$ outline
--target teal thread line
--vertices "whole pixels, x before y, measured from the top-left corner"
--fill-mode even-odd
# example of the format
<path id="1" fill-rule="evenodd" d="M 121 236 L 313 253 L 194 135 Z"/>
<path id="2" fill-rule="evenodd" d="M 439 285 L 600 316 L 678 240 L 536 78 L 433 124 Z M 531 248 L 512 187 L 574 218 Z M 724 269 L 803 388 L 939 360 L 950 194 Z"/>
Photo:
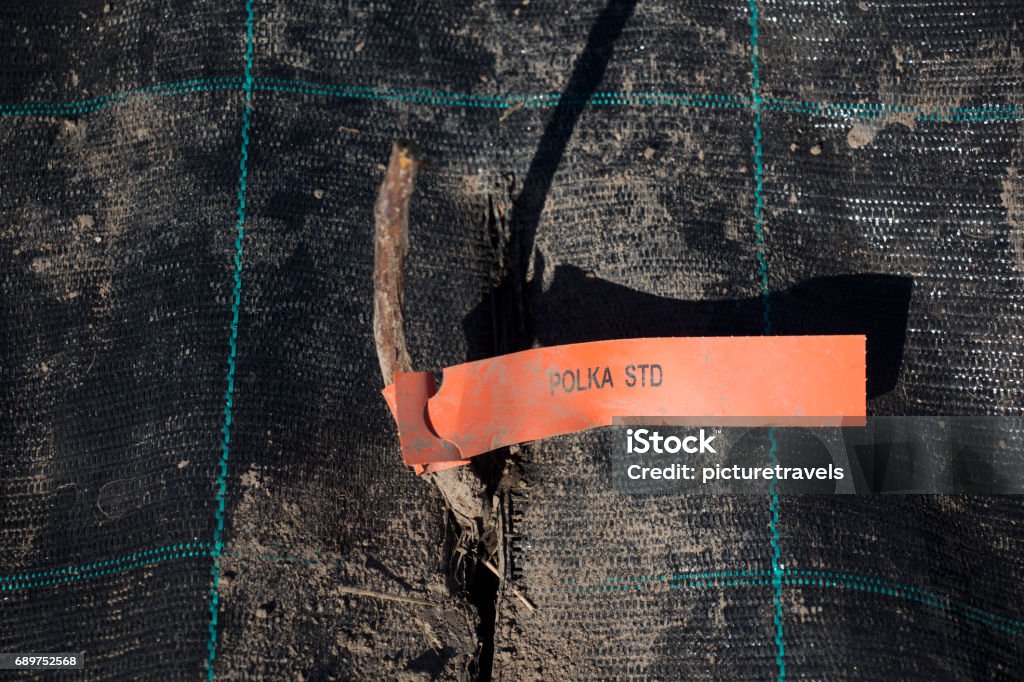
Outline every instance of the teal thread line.
<path id="1" fill-rule="evenodd" d="M 562 93 L 514 93 L 489 95 L 428 89 L 400 88 L 324 84 L 306 81 L 253 76 L 250 91 L 278 92 L 367 101 L 393 101 L 424 105 L 507 110 L 513 108 L 551 108 L 559 105 Z M 916 121 L 941 122 L 1024 121 L 1024 105 L 986 105 L 931 110 L 908 105 L 872 103 L 855 104 L 802 101 L 773 98 L 760 98 L 760 110 L 845 119 L 884 120 L 908 114 Z M 246 80 L 241 77 L 209 77 L 154 85 L 85 100 L 51 103 L 0 104 L 0 118 L 20 116 L 66 116 L 83 114 L 158 97 L 182 95 L 201 91 L 246 90 Z M 754 110 L 752 98 L 725 94 L 658 91 L 642 92 L 606 91 L 575 102 L 595 106 L 624 106 Z"/>
<path id="2" fill-rule="evenodd" d="M 597 584 L 582 586 L 567 580 L 562 586 L 538 590 L 542 593 L 613 593 L 647 591 L 663 586 L 669 590 L 716 588 L 727 587 L 774 586 L 777 579 L 784 585 L 796 587 L 820 587 L 853 590 L 915 602 L 986 625 L 1014 637 L 1024 637 L 1024 620 L 1003 616 L 931 590 L 904 583 L 863 575 L 818 569 L 783 569 L 778 578 L 775 569 L 767 570 L 744 570 L 689 572 L 622 578 L 608 578 Z"/>
<path id="3" fill-rule="evenodd" d="M 70 566 L 9 576 L 0 576 L 0 591 L 21 589 L 65 582 L 71 582 L 90 577 L 95 577 L 129 569 L 139 565 L 158 562 L 173 558 L 207 555 L 212 545 L 208 543 L 197 542 L 175 544 L 132 553 L 116 558 L 79 566 Z"/>
<path id="4" fill-rule="evenodd" d="M 116 558 L 78 566 L 70 566 L 9 576 L 0 576 L 0 592 L 20 590 L 76 582 L 81 580 L 101 577 L 180 558 L 213 556 L 213 542 L 191 542 L 171 545 L 139 551 Z M 302 564 L 308 567 L 321 562 L 322 553 L 317 551 L 314 557 L 303 557 L 298 555 L 232 551 L 222 551 L 221 556 L 244 559 L 256 559 L 262 561 L 277 563 Z"/>
<path id="5" fill-rule="evenodd" d="M 239 165 L 239 181 L 237 193 L 237 212 L 233 282 L 232 315 L 230 327 L 221 451 L 216 489 L 216 525 L 213 538 L 212 584 L 210 590 L 210 612 L 207 669 L 207 681 L 212 682 L 215 676 L 214 664 L 216 655 L 220 567 L 220 556 L 223 548 L 222 535 L 224 524 L 224 515 L 235 376 L 237 349 L 237 338 L 242 281 L 243 245 L 245 230 L 249 134 L 254 80 L 252 75 L 254 18 L 253 0 L 246 0 L 246 42 L 243 90 L 244 97 L 241 132 L 241 145 Z"/>
<path id="6" fill-rule="evenodd" d="M 774 610 L 775 638 L 777 651 L 776 658 L 778 669 L 778 678 L 780 682 L 785 679 L 786 672 L 783 621 L 782 590 L 784 574 L 781 564 L 781 557 L 779 527 L 779 500 L 777 492 L 777 483 L 773 478 L 769 481 L 770 503 L 770 524 L 772 559 L 772 579 Z M 773 426 L 767 431 L 770 443 L 769 454 L 770 462 L 772 467 L 778 466 L 778 445 L 776 437 L 776 430 Z M 765 315 L 768 316 L 767 299 L 765 299 Z"/>
<path id="7" fill-rule="evenodd" d="M 154 85 L 116 93 L 91 99 L 59 103 L 33 103 L 0 105 L 0 117 L 25 116 L 63 116 L 84 114 L 112 107 L 159 97 L 215 90 L 237 90 L 241 85 L 241 79 L 237 77 L 214 77 L 188 80 Z"/>
<path id="8" fill-rule="evenodd" d="M 259 77 L 255 88 L 260 90 L 378 101 L 396 101 L 419 104 L 461 107 L 507 109 L 517 107 L 556 107 L 562 98 L 561 93 L 487 95 L 427 89 L 395 88 L 379 88 L 367 86 L 332 85 L 278 78 Z M 1024 107 L 1013 105 L 990 105 L 930 111 L 905 105 L 825 103 L 759 97 L 759 109 L 843 118 L 882 119 L 905 113 L 913 114 L 916 120 L 945 122 L 991 120 L 1016 120 L 1024 117 Z M 752 98 L 724 94 L 672 92 L 665 91 L 637 92 L 608 91 L 596 93 L 588 99 L 573 102 L 593 105 L 646 106 L 674 106 L 707 108 L 754 109 Z"/>
<path id="9" fill-rule="evenodd" d="M 915 121 L 940 122 L 1015 121 L 1024 118 L 1024 107 L 1017 105 L 983 105 L 975 107 L 958 107 L 930 110 L 909 105 L 872 103 L 854 104 L 800 101 L 772 98 L 761 100 L 764 110 L 822 116 L 837 118 L 854 118 L 870 120 L 882 120 L 901 115 L 911 115 Z"/>
<path id="10" fill-rule="evenodd" d="M 766 335 L 771 333 L 771 321 L 765 240 L 763 225 L 763 166 L 762 99 L 760 95 L 759 52 L 759 18 L 756 0 L 749 0 L 750 17 L 751 75 L 751 99 L 754 116 L 753 125 L 754 165 L 755 169 L 754 206 L 756 245 L 756 258 L 762 295 L 764 331 Z M 784 682 L 786 675 L 782 596 L 783 574 L 780 562 L 779 503 L 775 479 L 769 481 L 770 507 L 770 534 L 775 637 L 778 682 Z M 769 429 L 770 450 L 769 456 L 772 467 L 778 464 L 777 451 L 778 447 L 774 429 Z"/>
<path id="11" fill-rule="evenodd" d="M 998 628 L 1015 636 L 1024 635 L 1024 620 L 1002 616 L 930 590 L 912 585 L 854 574 L 816 569 L 789 569 L 787 574 L 792 582 L 797 585 L 828 586 L 848 587 L 845 583 L 859 583 L 865 585 L 864 590 L 889 596 L 897 596 L 940 607 Z"/>
<path id="12" fill-rule="evenodd" d="M 149 566 L 175 559 L 207 556 L 211 553 L 209 549 L 193 549 L 169 553 L 154 557 L 130 561 L 100 569 L 79 572 L 42 579 L 30 580 L 13 583 L 5 583 L 0 586 L 0 592 L 42 587 L 51 585 L 66 584 L 92 578 L 96 578 L 128 571 L 137 568 Z"/>
<path id="13" fill-rule="evenodd" d="M 554 108 L 565 99 L 560 93 L 487 95 L 426 89 L 387 88 L 341 85 L 326 85 L 318 83 L 261 77 L 256 79 L 258 90 L 294 93 L 373 101 L 395 101 L 420 104 L 489 109 L 532 108 Z M 588 98 L 570 100 L 575 103 L 599 106 L 606 105 L 679 106 L 744 109 L 750 105 L 745 98 L 719 94 L 702 94 L 679 92 L 597 92 Z"/>
<path id="14" fill-rule="evenodd" d="M 870 576 L 819 569 L 784 569 L 782 579 L 784 584 L 793 586 L 846 588 L 913 601 L 965 617 L 1016 637 L 1024 636 L 1024 620 L 1003 616 L 922 587 Z M 0 577 L 0 591 L 11 591 L 72 583 L 82 580 L 107 576 L 176 559 L 212 556 L 212 543 L 194 542 L 163 546 L 81 566 L 73 566 Z M 738 569 L 734 570 L 680 572 L 644 576 L 610 577 L 591 585 L 582 585 L 571 579 L 556 587 L 537 589 L 538 593 L 612 593 L 649 591 L 662 586 L 668 590 L 772 585 L 774 572 L 770 570 Z M 222 551 L 221 556 L 278 563 L 313 565 L 321 563 L 322 553 L 317 552 L 314 557 L 258 552 Z"/>

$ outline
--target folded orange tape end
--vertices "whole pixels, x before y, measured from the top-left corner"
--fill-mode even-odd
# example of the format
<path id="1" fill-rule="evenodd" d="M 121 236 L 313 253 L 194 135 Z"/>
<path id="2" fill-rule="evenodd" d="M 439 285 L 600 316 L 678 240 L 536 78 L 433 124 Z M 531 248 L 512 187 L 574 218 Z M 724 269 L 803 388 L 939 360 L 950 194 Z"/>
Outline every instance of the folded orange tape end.
<path id="1" fill-rule="evenodd" d="M 466 464 L 474 456 L 517 443 L 609 425 L 618 417 L 706 417 L 708 425 L 759 426 L 830 426 L 863 425 L 866 417 L 866 338 L 862 335 L 651 338 L 591 342 L 535 349 L 444 368 L 441 388 L 437 389 L 432 372 L 398 373 L 383 393 L 397 425 L 404 461 L 420 474 Z M 723 424 L 711 423 L 721 417 Z"/>

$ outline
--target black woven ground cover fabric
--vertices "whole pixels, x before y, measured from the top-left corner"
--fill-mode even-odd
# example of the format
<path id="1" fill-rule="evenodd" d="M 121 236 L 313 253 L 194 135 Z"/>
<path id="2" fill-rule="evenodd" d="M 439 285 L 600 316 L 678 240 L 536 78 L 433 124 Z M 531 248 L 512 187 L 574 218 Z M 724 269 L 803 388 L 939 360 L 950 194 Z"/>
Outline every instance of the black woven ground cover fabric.
<path id="1" fill-rule="evenodd" d="M 771 294 L 775 334 L 869 330 L 878 339 L 869 380 L 871 414 L 1021 414 L 1023 391 L 1024 11 L 1018 2 L 261 2 L 110 2 L 6 4 L 0 19 L 0 651 L 86 651 L 88 679 L 794 679 L 1019 679 L 1022 675 L 1024 510 L 1014 498 L 628 498 L 611 490 L 605 433 L 597 432 L 534 443 L 514 455 L 523 482 L 498 488 L 504 582 L 493 617 L 453 582 L 453 527 L 435 490 L 401 465 L 394 428 L 383 401 L 372 337 L 372 206 L 392 139 L 412 137 L 429 157 L 413 201 L 406 300 L 410 347 L 416 367 L 432 369 L 515 348 L 637 335 L 765 333 L 761 296 Z"/>

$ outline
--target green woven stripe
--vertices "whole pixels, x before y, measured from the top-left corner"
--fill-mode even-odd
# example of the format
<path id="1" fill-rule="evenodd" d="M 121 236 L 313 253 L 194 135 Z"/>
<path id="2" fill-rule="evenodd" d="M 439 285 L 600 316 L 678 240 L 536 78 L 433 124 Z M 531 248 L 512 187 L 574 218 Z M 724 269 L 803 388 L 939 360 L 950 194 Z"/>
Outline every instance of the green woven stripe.
<path id="1" fill-rule="evenodd" d="M 174 96 L 197 92 L 217 90 L 236 90 L 241 88 L 243 79 L 236 77 L 197 79 L 160 84 L 80 101 L 48 103 L 0 104 L 0 117 L 27 116 L 69 116 L 83 114 L 130 103 L 159 97 Z"/>
<path id="2" fill-rule="evenodd" d="M 442 90 L 329 84 L 278 78 L 254 77 L 252 87 L 256 91 L 369 101 L 398 102 L 427 106 L 493 109 L 528 108 L 551 108 L 559 105 L 561 93 L 520 93 L 492 94 L 462 93 Z M 857 104 L 803 101 L 774 98 L 761 98 L 760 107 L 763 112 L 781 112 L 840 119 L 881 120 L 910 114 L 916 121 L 945 123 L 1024 120 L 1024 107 L 1017 105 L 986 105 L 932 109 L 900 104 Z M 0 117 L 37 116 L 74 116 L 159 97 L 179 96 L 203 91 L 244 90 L 244 77 L 211 77 L 165 83 L 78 101 L 0 104 Z M 607 91 L 596 93 L 582 104 L 589 106 L 668 107 L 753 110 L 751 97 L 715 93 L 696 93 L 665 91 L 628 92 Z"/>
<path id="3" fill-rule="evenodd" d="M 146 561 L 182 552 L 187 552 L 196 550 L 203 551 L 207 550 L 213 545 L 209 543 L 197 542 L 189 542 L 164 546 L 136 552 L 116 558 L 79 566 L 70 566 L 54 569 L 38 571 L 9 576 L 0 576 L 0 590 L 3 585 L 29 582 L 54 577 L 76 575 L 130 564 L 137 561 Z"/>
<path id="4" fill-rule="evenodd" d="M 8 577 L 0 578 L 0 591 L 11 591 L 73 583 L 78 581 L 121 573 L 135 569 L 177 559 L 210 556 L 210 543 L 184 543 L 135 553 L 116 559 L 99 562 L 83 566 L 69 567 Z"/>
<path id="5" fill-rule="evenodd" d="M 1001 615 L 986 609 L 971 605 L 933 590 L 909 584 L 876 577 L 822 569 L 782 569 L 781 584 L 796 587 L 814 587 L 853 590 L 915 602 L 980 623 L 1015 637 L 1024 636 L 1024 620 Z M 560 586 L 538 590 L 539 593 L 566 593 L 575 594 L 650 591 L 659 589 L 674 590 L 772 586 L 774 571 L 770 569 L 739 569 L 720 571 L 685 572 L 655 575 L 606 578 L 598 583 L 582 585 L 573 580 L 565 580 Z"/>
<path id="6" fill-rule="evenodd" d="M 115 558 L 82 565 L 70 566 L 0 577 L 0 591 L 11 591 L 71 583 L 81 580 L 102 577 L 174 559 L 211 556 L 214 545 L 209 542 L 190 542 L 170 545 L 135 552 Z M 223 551 L 220 556 L 276 563 L 300 564 L 308 567 L 322 562 L 322 553 L 317 552 L 311 558 L 286 553 L 282 554 L 229 551 Z"/>

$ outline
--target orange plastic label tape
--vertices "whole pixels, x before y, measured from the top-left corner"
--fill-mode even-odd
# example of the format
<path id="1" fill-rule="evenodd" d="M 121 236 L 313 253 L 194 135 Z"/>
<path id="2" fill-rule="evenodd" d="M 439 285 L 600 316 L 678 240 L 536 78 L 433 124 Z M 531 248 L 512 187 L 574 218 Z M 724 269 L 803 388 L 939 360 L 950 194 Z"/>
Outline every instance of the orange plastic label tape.
<path id="1" fill-rule="evenodd" d="M 480 454 L 513 444 L 612 424 L 617 416 L 726 418 L 730 425 L 794 425 L 821 426 L 863 423 L 866 414 L 865 359 L 866 338 L 862 335 L 839 336 L 787 336 L 655 338 L 592 342 L 535 349 L 445 368 L 439 391 L 430 372 L 397 373 L 393 384 L 383 392 L 398 426 L 404 461 L 421 473 L 459 465 Z"/>

